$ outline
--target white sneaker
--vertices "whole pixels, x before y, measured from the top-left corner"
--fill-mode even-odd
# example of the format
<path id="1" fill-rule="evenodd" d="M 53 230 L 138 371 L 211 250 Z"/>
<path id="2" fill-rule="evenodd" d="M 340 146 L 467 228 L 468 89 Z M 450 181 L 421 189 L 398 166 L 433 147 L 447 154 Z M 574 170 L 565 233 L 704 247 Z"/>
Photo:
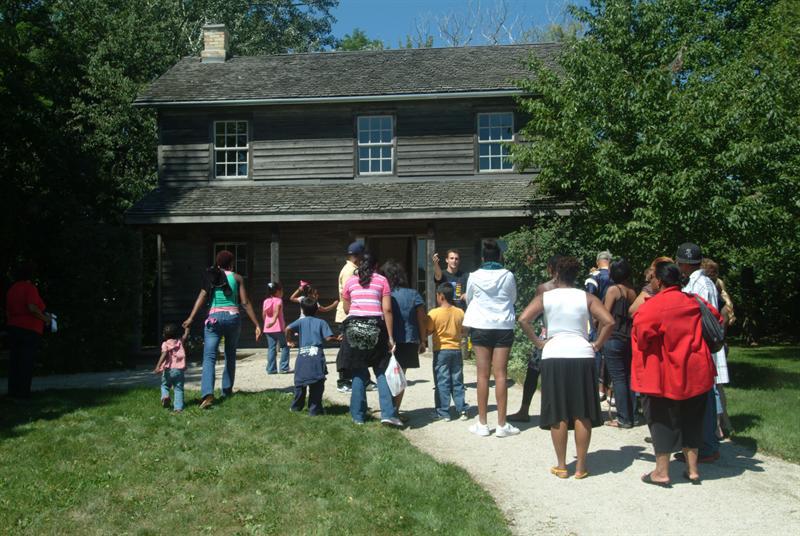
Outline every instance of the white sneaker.
<path id="1" fill-rule="evenodd" d="M 468 416 L 466 411 L 462 412 L 461 413 L 459 419 L 462 421 L 467 421 L 469 420 L 469 416 Z"/>
<path id="2" fill-rule="evenodd" d="M 519 429 L 507 422 L 503 427 L 498 426 L 496 429 L 495 436 L 500 438 L 512 436 L 517 435 L 521 432 Z"/>
<path id="3" fill-rule="evenodd" d="M 383 419 L 382 418 L 381 423 L 387 425 L 400 428 L 404 426 L 402 422 L 399 418 L 395 417 L 392 418 Z"/>
<path id="4" fill-rule="evenodd" d="M 484 437 L 489 436 L 491 432 L 487 424 L 480 424 L 478 421 L 469 427 L 469 431 L 474 434 Z"/>

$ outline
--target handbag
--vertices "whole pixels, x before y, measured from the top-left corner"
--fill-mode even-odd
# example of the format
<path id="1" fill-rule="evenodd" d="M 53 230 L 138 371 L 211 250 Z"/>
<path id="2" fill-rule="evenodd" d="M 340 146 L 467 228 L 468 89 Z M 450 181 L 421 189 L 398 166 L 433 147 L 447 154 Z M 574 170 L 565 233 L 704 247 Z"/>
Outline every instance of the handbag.
<path id="1" fill-rule="evenodd" d="M 704 339 L 711 353 L 716 353 L 724 347 L 725 341 L 725 336 L 724 329 L 717 319 L 702 299 L 695 295 L 694 296 L 700 307 L 703 339 Z"/>

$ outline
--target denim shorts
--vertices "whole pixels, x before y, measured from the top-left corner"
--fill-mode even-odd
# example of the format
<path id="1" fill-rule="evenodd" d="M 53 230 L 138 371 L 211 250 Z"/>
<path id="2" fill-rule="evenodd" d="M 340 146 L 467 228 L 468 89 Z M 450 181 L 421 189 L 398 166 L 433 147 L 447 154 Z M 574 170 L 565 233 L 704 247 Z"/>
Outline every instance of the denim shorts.
<path id="1" fill-rule="evenodd" d="M 480 346 L 490 348 L 509 348 L 513 345 L 514 337 L 514 329 L 484 329 L 472 328 L 470 331 L 470 336 L 473 346 Z"/>

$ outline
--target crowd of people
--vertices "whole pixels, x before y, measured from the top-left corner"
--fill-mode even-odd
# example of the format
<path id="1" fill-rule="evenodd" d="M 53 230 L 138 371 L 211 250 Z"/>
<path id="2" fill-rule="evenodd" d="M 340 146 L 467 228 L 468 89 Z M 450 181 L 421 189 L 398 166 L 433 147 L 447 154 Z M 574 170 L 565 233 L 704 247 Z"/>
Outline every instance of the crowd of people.
<path id="1" fill-rule="evenodd" d="M 390 259 L 383 264 L 358 241 L 350 245 L 339 279 L 339 297 L 321 308 L 318 293 L 309 282 L 302 281 L 289 300 L 300 305 L 300 319 L 286 324 L 282 284 L 269 282 L 259 322 L 247 297 L 243 279 L 232 271 L 233 255 L 223 250 L 206 273 L 194 307 L 183 328 L 168 325 L 157 370 L 162 374 L 162 403 L 169 407 L 172 387 L 176 412 L 183 409 L 182 383 L 186 357 L 181 344 L 201 307 L 207 303 L 210 311 L 205 326 L 201 408 L 214 404 L 214 368 L 220 337 L 226 338 L 222 396 L 232 394 L 241 307 L 254 325 L 256 340 L 266 334 L 268 349 L 266 373 L 290 373 L 288 346 L 298 347 L 294 370 L 295 395 L 290 410 L 303 411 L 307 398 L 309 415 L 324 413 L 322 400 L 327 369 L 323 346 L 330 342 L 339 342 L 336 364 L 339 391 L 350 394 L 350 417 L 357 426 L 367 420 L 367 389 L 373 384 L 378 393 L 381 423 L 402 428 L 406 419 L 400 411 L 403 392 L 392 394 L 386 375 L 392 357 L 403 371 L 420 366 L 419 354 L 426 352 L 428 336 L 432 338 L 434 393 L 432 420 L 470 420 L 472 411 L 466 400 L 463 373 L 464 352 L 471 346 L 477 371 L 477 416 L 468 431 L 479 436 L 510 437 L 521 432 L 512 422 L 529 421 L 536 384 L 541 384 L 540 429 L 549 430 L 557 463 L 549 470 L 555 477 L 582 479 L 590 474 L 587 461 L 593 426 L 630 428 L 640 423 L 640 410 L 648 426 L 656 458 L 656 468 L 642 477 L 642 482 L 665 487 L 672 485 L 667 468 L 672 454 L 687 465 L 683 477 L 692 483 L 700 483 L 698 463 L 714 462 L 719 456 L 719 440 L 726 432 L 723 384 L 728 382 L 725 348 L 711 353 L 703 325 L 710 318 L 722 326 L 733 317 L 733 307 L 711 260 L 704 259 L 697 244 L 680 244 L 675 258 L 657 257 L 645 273 L 646 284 L 638 294 L 633 288 L 631 268 L 626 259 L 614 259 L 608 251 L 601 251 L 582 289 L 576 283 L 584 269 L 574 256 L 554 256 L 546 263 L 551 279 L 539 286 L 532 301 L 516 316 L 517 287 L 514 274 L 504 267 L 501 249 L 495 240 L 484 240 L 480 267 L 468 274 L 461 273 L 459 251 L 447 251 L 445 271 L 435 255 L 436 307 L 427 312 L 422 296 L 411 287 L 403 265 Z M 528 364 L 521 408 L 507 416 L 508 363 L 517 324 L 535 347 Z M 489 377 L 495 379 L 496 427 L 488 424 Z M 573 429 L 577 460 L 572 476 L 567 467 L 566 455 L 569 431 Z M 335 330 L 316 315 L 337 308 Z M 616 417 L 605 420 L 600 403 L 605 399 L 616 407 Z"/>

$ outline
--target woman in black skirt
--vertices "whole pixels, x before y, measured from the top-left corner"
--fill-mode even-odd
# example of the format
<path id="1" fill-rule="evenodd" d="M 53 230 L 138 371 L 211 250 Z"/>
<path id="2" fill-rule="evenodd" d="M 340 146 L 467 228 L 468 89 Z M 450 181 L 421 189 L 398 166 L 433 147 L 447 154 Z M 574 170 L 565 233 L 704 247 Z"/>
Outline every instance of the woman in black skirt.
<path id="1" fill-rule="evenodd" d="M 531 341 L 542 350 L 541 371 L 541 384 L 542 400 L 540 428 L 550 430 L 558 464 L 549 471 L 558 478 L 569 478 L 566 463 L 566 451 L 569 429 L 574 429 L 577 455 L 575 478 L 580 479 L 587 477 L 586 458 L 591 437 L 591 428 L 602 424 L 594 356 L 611 334 L 614 321 L 599 299 L 573 286 L 581 266 L 575 257 L 562 257 L 557 261 L 555 288 L 535 297 L 519 317 L 521 327 Z M 537 337 L 531 322 L 543 313 L 548 332 L 546 341 Z M 588 328 L 591 317 L 598 323 L 598 338 L 593 344 L 588 341 Z"/>

